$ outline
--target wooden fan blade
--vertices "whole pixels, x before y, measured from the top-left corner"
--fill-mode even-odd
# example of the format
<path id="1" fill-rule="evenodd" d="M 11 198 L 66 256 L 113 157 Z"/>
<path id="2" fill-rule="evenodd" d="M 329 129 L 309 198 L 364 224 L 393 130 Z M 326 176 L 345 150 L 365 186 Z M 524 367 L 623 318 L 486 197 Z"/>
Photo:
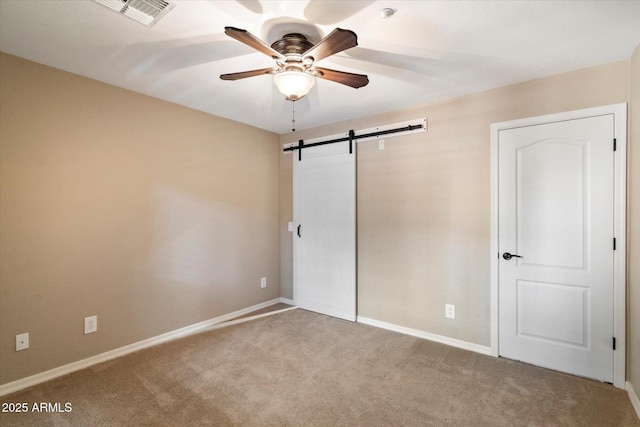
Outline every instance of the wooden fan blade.
<path id="1" fill-rule="evenodd" d="M 337 28 L 303 54 L 304 57 L 313 57 L 315 61 L 318 61 L 329 56 L 350 48 L 357 46 L 357 36 L 353 31 Z"/>
<path id="2" fill-rule="evenodd" d="M 225 27 L 225 34 L 255 49 L 260 52 L 265 54 L 275 59 L 280 59 L 284 61 L 286 60 L 286 57 L 273 49 L 269 46 L 253 35 L 245 30 L 232 27 Z"/>
<path id="3" fill-rule="evenodd" d="M 346 85 L 355 88 L 359 88 L 367 85 L 369 82 L 368 76 L 364 75 L 345 72 L 328 69 L 327 68 L 315 67 L 314 70 L 319 72 L 317 77 L 332 81 Z"/>
<path id="4" fill-rule="evenodd" d="M 221 80 L 237 80 L 250 77 L 266 74 L 270 74 L 274 73 L 275 69 L 276 68 L 270 67 L 266 68 L 241 72 L 225 74 L 220 75 Z"/>

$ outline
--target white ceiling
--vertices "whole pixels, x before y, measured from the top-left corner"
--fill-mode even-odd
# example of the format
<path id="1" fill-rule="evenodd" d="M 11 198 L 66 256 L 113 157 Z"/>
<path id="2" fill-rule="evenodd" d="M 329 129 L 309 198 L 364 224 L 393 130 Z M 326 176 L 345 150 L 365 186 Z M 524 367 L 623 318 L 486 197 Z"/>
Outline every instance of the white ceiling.
<path id="1" fill-rule="evenodd" d="M 320 61 L 319 66 L 369 75 L 369 86 L 358 89 L 319 79 L 309 95 L 296 103 L 296 128 L 302 129 L 427 103 L 572 70 L 629 58 L 640 41 L 640 0 L 632 1 L 344 1 L 172 0 L 178 5 L 152 27 L 147 27 L 90 0 L 0 0 L 0 47 L 1 51 L 124 88 L 279 133 L 285 133 L 291 130 L 291 104 L 277 91 L 269 75 L 234 81 L 221 81 L 218 75 L 272 66 L 272 59 L 223 34 L 225 25 L 245 29 L 269 44 L 289 32 L 303 32 L 314 42 L 337 27 L 353 30 L 358 36 L 359 46 Z M 396 9 L 395 15 L 385 21 L 378 16 L 384 6 Z"/>

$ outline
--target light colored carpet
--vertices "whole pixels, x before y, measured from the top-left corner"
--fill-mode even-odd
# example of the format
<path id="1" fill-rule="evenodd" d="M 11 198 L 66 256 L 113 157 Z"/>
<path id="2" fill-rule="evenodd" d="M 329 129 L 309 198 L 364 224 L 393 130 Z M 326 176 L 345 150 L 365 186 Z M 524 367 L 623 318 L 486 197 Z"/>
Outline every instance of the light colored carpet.
<path id="1" fill-rule="evenodd" d="M 609 385 L 511 361 L 482 355 L 360 324 L 356 324 L 298 309 L 203 333 L 135 353 L 2 398 L 2 402 L 55 402 L 72 404 L 72 411 L 65 413 L 0 414 L 2 426 L 291 426 L 640 426 L 626 392 Z"/>

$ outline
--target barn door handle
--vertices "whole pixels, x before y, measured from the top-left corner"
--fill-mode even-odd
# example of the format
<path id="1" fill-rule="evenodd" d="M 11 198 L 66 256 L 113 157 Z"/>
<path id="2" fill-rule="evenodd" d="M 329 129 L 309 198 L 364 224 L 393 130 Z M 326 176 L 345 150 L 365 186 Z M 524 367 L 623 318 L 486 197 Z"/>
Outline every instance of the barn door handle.
<path id="1" fill-rule="evenodd" d="M 514 254 L 508 253 L 510 252 L 506 252 L 503 254 L 503 258 L 506 260 L 510 260 L 512 258 L 523 258 L 522 256 Z"/>
<path id="2" fill-rule="evenodd" d="M 300 223 L 297 227 L 297 233 L 298 237 L 302 238 L 301 237 L 301 225 Z"/>

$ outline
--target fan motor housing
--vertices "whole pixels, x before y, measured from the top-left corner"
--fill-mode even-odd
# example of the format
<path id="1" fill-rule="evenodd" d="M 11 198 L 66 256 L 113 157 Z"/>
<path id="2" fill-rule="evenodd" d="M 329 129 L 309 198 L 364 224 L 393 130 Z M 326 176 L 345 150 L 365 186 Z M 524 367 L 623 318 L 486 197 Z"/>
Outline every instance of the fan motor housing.
<path id="1" fill-rule="evenodd" d="M 313 45 L 304 35 L 297 33 L 290 33 L 285 35 L 280 39 L 274 42 L 270 47 L 283 55 L 301 55 L 312 47 Z"/>

